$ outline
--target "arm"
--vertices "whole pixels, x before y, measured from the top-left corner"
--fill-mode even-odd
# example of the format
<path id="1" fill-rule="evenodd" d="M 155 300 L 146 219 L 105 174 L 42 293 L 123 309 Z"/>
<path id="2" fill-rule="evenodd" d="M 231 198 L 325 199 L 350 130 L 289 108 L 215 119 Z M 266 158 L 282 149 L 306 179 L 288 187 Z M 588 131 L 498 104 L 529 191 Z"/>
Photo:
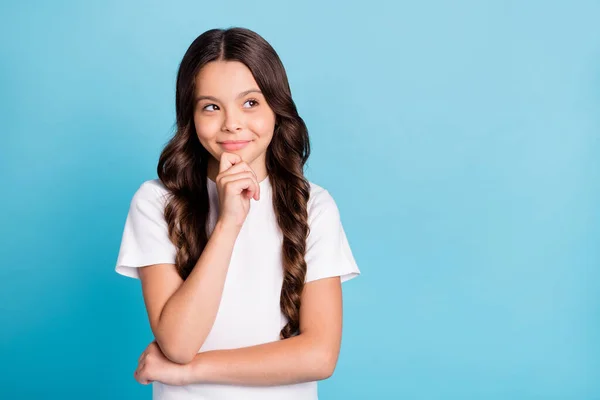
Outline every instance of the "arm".
<path id="1" fill-rule="evenodd" d="M 158 345 L 166 357 L 175 363 L 184 364 L 191 362 L 204 342 L 214 323 L 221 298 L 227 272 L 239 228 L 222 225 L 218 222 L 202 254 L 187 279 L 183 281 L 172 264 L 168 265 L 160 264 L 140 268 L 143 295 L 152 331 Z"/>
<path id="2" fill-rule="evenodd" d="M 333 374 L 339 353 L 342 329 L 342 295 L 340 277 L 336 276 L 307 283 L 302 294 L 300 313 L 300 335 L 271 343 L 237 349 L 208 351 L 197 354 L 184 370 L 184 380 L 185 384 L 196 383 L 214 383 L 265 386 L 290 384 L 325 379 Z"/>

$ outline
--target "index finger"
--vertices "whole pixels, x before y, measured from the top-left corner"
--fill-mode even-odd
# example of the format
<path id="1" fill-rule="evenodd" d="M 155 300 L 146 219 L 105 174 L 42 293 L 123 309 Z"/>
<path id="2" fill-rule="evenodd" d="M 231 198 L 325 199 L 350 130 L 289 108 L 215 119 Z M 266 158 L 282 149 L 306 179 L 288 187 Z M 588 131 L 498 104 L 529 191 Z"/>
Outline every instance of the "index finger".
<path id="1" fill-rule="evenodd" d="M 241 157 L 238 155 L 233 153 L 223 152 L 221 155 L 219 167 L 219 173 L 220 173 L 230 168 L 231 166 L 236 164 L 242 161 Z"/>

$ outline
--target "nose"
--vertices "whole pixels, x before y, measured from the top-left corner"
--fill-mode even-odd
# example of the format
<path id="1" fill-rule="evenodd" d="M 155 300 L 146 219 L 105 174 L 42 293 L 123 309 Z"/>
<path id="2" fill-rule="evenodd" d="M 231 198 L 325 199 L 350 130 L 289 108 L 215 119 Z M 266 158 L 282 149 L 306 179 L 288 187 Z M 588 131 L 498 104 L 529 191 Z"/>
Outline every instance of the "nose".
<path id="1" fill-rule="evenodd" d="M 233 132 L 240 130 L 243 126 L 243 122 L 242 118 L 239 113 L 234 110 L 230 110 L 226 112 L 225 117 L 224 124 L 222 128 L 223 130 Z"/>

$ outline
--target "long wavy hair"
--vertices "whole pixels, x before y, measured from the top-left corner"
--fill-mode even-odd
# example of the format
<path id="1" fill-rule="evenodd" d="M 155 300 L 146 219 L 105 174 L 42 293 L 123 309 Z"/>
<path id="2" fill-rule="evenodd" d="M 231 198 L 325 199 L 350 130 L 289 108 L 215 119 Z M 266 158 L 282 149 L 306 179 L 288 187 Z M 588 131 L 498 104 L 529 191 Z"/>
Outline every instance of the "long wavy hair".
<path id="1" fill-rule="evenodd" d="M 307 128 L 294 103 L 283 64 L 272 46 L 258 34 L 245 28 L 234 27 L 227 29 L 214 29 L 206 31 L 194 40 L 186 52 L 179 66 L 176 84 L 176 131 L 161 153 L 157 168 L 158 177 L 171 194 L 165 208 L 164 216 L 167 222 L 170 239 L 177 248 L 176 265 L 179 275 L 185 280 L 190 274 L 206 245 L 209 237 L 208 229 L 209 201 L 207 189 L 207 165 L 211 154 L 200 144 L 195 128 L 193 117 L 194 113 L 195 79 L 203 66 L 212 61 L 238 61 L 246 65 L 253 75 L 268 104 L 276 115 L 275 129 L 266 154 L 266 168 L 273 190 L 273 208 L 283 237 L 282 248 L 283 281 L 280 299 L 280 309 L 289 321 L 280 332 L 280 338 L 284 339 L 299 334 L 299 311 L 306 273 L 305 250 L 307 237 L 309 233 L 307 207 L 310 191 L 309 181 L 304 177 L 303 169 L 311 151 Z"/>

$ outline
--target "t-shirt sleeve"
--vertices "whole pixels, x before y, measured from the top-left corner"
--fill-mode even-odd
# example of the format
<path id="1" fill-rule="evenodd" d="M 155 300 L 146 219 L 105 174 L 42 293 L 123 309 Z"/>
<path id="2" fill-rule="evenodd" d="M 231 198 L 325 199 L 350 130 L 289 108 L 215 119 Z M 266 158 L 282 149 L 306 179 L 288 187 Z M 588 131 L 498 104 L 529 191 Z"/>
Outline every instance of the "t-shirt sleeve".
<path id="1" fill-rule="evenodd" d="M 360 272 L 352 253 L 341 221 L 338 208 L 333 198 L 327 190 L 323 189 L 316 197 L 309 208 L 309 224 L 310 230 L 307 240 L 305 259 L 307 265 L 306 282 L 340 275 L 341 283 L 358 276 Z"/>
<path id="2" fill-rule="evenodd" d="M 130 203 L 130 207 L 127 215 L 115 269 L 118 274 L 139 279 L 138 268 L 147 265 L 166 263 L 175 264 L 176 249 L 168 237 L 168 228 L 164 216 L 165 197 L 150 182 L 144 182 L 135 193 Z"/>

